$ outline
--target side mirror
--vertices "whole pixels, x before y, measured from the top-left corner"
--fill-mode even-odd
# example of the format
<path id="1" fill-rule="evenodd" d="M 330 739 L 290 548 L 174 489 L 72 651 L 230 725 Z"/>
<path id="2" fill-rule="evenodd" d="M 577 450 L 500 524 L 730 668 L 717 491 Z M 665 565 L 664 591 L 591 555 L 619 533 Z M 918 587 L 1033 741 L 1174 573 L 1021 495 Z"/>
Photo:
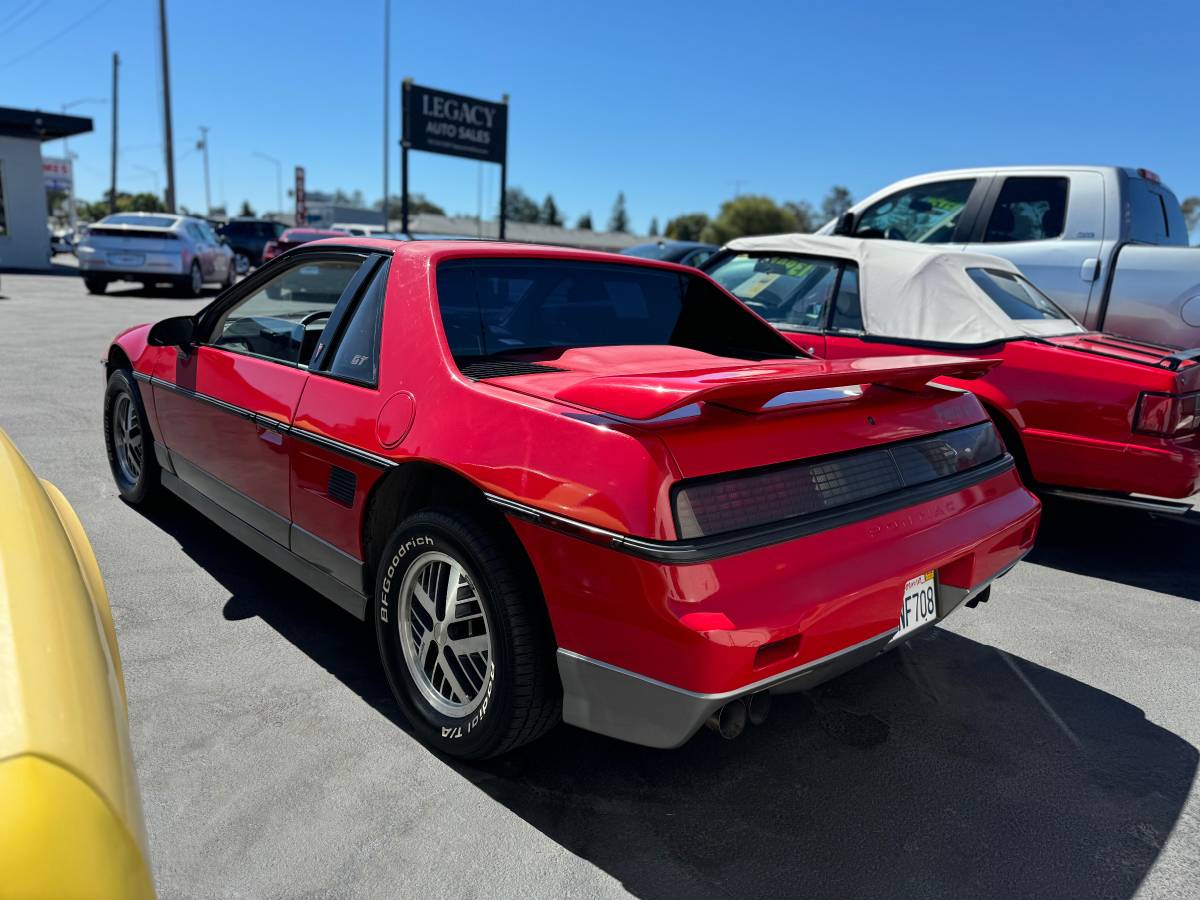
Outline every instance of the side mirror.
<path id="1" fill-rule="evenodd" d="M 174 346 L 185 347 L 191 344 L 194 334 L 195 322 L 191 316 L 179 316 L 165 319 L 154 324 L 149 331 L 147 338 L 147 344 L 154 346 Z"/>
<path id="2" fill-rule="evenodd" d="M 851 212 L 847 211 L 840 216 L 836 224 L 833 232 L 835 235 L 850 236 L 854 234 L 855 224 L 855 215 Z"/>

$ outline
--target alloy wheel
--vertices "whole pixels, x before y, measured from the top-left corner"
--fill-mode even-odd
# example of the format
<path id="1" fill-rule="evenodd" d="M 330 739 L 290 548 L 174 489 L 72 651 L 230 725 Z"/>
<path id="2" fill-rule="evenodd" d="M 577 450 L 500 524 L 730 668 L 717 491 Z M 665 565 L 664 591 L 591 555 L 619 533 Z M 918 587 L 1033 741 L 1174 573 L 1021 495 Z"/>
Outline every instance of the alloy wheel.
<path id="1" fill-rule="evenodd" d="M 113 408 L 111 424 L 114 454 L 122 476 L 131 484 L 136 484 L 142 474 L 144 455 L 144 441 L 137 412 L 132 396 L 123 392 L 117 399 Z"/>
<path id="2" fill-rule="evenodd" d="M 422 696 L 438 713 L 455 718 L 467 717 L 485 700 L 493 655 L 490 623 L 478 590 L 460 562 L 446 553 L 431 551 L 419 556 L 407 570 L 400 591 L 400 613 L 398 624 L 402 649 L 411 676 Z"/>

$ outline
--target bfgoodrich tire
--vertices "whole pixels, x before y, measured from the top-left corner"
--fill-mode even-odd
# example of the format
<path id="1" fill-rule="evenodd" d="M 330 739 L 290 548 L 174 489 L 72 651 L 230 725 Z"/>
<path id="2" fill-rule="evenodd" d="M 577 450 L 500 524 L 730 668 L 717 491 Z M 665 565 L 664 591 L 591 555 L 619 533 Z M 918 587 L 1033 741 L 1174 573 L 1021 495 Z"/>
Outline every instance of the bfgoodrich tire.
<path id="1" fill-rule="evenodd" d="M 158 488 L 160 470 L 153 448 L 153 440 L 139 392 L 130 373 L 119 369 L 110 376 L 105 393 L 103 418 L 106 446 L 111 471 L 120 494 L 129 504 L 138 505 L 145 503 Z"/>
<path id="2" fill-rule="evenodd" d="M 514 540 L 455 510 L 421 511 L 402 522 L 392 534 L 378 567 L 373 615 L 378 646 L 391 691 L 419 738 L 434 749 L 459 758 L 478 759 L 503 754 L 542 735 L 558 722 L 561 714 L 561 689 L 555 668 L 553 644 L 539 589 Z"/>

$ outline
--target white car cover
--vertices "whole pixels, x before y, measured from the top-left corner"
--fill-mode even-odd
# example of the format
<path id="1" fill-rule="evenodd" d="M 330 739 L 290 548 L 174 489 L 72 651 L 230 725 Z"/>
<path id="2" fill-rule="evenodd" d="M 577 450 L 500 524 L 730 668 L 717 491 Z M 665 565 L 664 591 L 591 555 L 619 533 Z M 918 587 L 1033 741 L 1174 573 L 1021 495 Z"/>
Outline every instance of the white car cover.
<path id="1" fill-rule="evenodd" d="M 943 250 L 932 246 L 893 241 L 797 234 L 740 238 L 725 245 L 727 249 L 740 252 L 772 252 L 851 260 L 858 264 L 860 298 L 865 331 L 870 335 L 946 343 L 979 344 L 1010 338 L 1081 333 L 1087 330 L 1070 318 L 1018 320 L 1010 318 L 967 273 L 967 269 L 982 268 L 1021 275 L 1020 270 L 1009 261 L 990 255 Z"/>

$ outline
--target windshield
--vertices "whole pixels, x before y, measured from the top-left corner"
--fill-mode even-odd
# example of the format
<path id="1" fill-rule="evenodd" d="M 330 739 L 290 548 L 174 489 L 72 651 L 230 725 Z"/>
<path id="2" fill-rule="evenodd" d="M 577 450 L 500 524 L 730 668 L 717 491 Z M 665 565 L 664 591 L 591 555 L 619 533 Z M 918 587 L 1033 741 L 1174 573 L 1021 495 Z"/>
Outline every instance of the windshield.
<path id="1" fill-rule="evenodd" d="M 1003 271 L 980 268 L 967 268 L 967 273 L 975 283 L 981 287 L 1006 316 L 1015 321 L 1036 320 L 1064 320 L 1074 323 L 1073 319 L 1049 298 L 1021 276 Z"/>
<path id="2" fill-rule="evenodd" d="M 768 321 L 782 328 L 821 328 L 831 292 L 835 283 L 839 265 L 836 261 L 782 255 L 742 253 L 725 258 L 707 271 L 710 276 Z"/>
<path id="3" fill-rule="evenodd" d="M 570 348 L 633 345 L 673 345 L 739 358 L 795 357 L 793 346 L 702 277 L 642 266 L 572 260 L 492 259 L 444 261 L 437 269 L 437 290 L 443 325 L 452 354 L 458 360 L 525 353 L 554 354 Z"/>

